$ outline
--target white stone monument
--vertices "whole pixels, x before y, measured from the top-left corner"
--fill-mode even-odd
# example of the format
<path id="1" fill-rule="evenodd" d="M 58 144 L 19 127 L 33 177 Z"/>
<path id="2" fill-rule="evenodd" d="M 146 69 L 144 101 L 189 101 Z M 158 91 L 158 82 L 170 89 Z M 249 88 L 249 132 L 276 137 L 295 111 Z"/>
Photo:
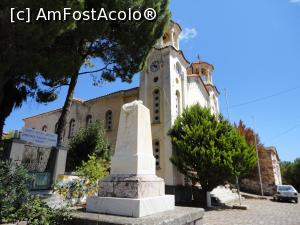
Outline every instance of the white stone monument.
<path id="1" fill-rule="evenodd" d="M 87 212 L 93 212 L 134 217 L 140 217 L 174 209 L 175 207 L 175 200 L 173 195 L 165 195 L 165 187 L 164 180 L 155 175 L 155 159 L 153 155 L 151 129 L 150 114 L 149 109 L 144 106 L 141 101 L 134 101 L 122 106 L 117 137 L 116 147 L 114 156 L 112 157 L 111 174 L 103 179 L 100 185 L 98 196 L 90 197 L 87 200 Z"/>

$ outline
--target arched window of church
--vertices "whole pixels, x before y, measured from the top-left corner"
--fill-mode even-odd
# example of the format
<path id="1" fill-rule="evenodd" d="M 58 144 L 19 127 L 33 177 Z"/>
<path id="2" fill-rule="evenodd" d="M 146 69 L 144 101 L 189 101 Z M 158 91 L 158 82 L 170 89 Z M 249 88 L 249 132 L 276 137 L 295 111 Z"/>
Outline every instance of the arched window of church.
<path id="1" fill-rule="evenodd" d="M 90 125 L 92 122 L 92 115 L 88 114 L 90 115 L 87 115 L 86 120 L 86 127 Z"/>
<path id="2" fill-rule="evenodd" d="M 108 110 L 105 115 L 105 126 L 106 130 L 111 131 L 112 129 L 112 128 L 113 123 L 112 125 L 113 120 L 112 122 L 113 118 L 113 114 L 111 110 Z"/>
<path id="3" fill-rule="evenodd" d="M 75 126 L 75 120 L 73 119 L 71 119 L 69 123 L 69 132 L 68 137 L 70 138 L 74 136 Z"/>
<path id="4" fill-rule="evenodd" d="M 155 152 L 153 152 L 155 159 L 156 169 L 160 169 L 160 144 L 159 140 L 154 140 L 153 143 L 153 151 Z"/>
<path id="5" fill-rule="evenodd" d="M 45 124 L 42 128 L 42 131 L 47 132 L 47 126 Z"/>
<path id="6" fill-rule="evenodd" d="M 176 110 L 175 108 L 176 112 L 176 115 L 179 115 L 181 111 L 181 108 L 180 95 L 179 91 L 176 91 Z"/>
<path id="7" fill-rule="evenodd" d="M 153 92 L 153 122 L 155 123 L 159 123 L 160 121 L 160 93 L 159 89 L 155 89 Z"/>

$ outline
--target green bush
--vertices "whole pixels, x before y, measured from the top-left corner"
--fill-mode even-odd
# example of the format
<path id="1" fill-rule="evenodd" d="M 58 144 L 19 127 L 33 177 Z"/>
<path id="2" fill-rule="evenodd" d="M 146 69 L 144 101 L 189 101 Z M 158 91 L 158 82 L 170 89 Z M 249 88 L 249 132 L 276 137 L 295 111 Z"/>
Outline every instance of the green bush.
<path id="1" fill-rule="evenodd" d="M 84 184 L 86 188 L 85 195 L 90 196 L 96 193 L 99 189 L 99 180 L 103 179 L 104 177 L 108 175 L 108 172 L 109 164 L 107 161 L 100 159 L 97 158 L 95 154 L 94 155 L 90 155 L 88 161 L 86 162 L 82 162 L 81 166 L 77 168 L 76 174 L 82 177 Z"/>
<path id="2" fill-rule="evenodd" d="M 88 127 L 79 129 L 75 134 L 70 140 L 66 166 L 66 171 L 73 172 L 76 168 L 81 166 L 82 161 L 87 161 L 89 155 L 95 154 L 97 158 L 101 158 L 106 160 L 110 160 L 110 155 L 109 144 L 105 136 L 105 131 L 101 123 L 97 121 L 97 122 L 89 125 Z"/>
<path id="3" fill-rule="evenodd" d="M 31 196 L 27 201 L 20 209 L 16 214 L 17 218 L 22 221 L 26 221 L 28 225 L 62 225 L 66 223 L 63 223 L 70 219 L 70 212 L 67 208 L 53 209 L 49 208 L 41 199 L 39 196 Z"/>
<path id="4" fill-rule="evenodd" d="M 0 221 L 7 220 L 12 220 L 11 216 L 14 215 L 21 206 L 27 199 L 29 195 L 29 185 L 32 180 L 32 178 L 24 167 L 10 161 L 0 161 Z"/>
<path id="5" fill-rule="evenodd" d="M 65 181 L 60 181 L 54 185 L 54 190 L 64 197 L 65 199 L 80 198 L 84 196 L 91 196 L 95 194 L 99 189 L 99 180 L 103 179 L 108 173 L 108 168 L 109 164 L 107 161 L 97 158 L 95 154 L 88 156 L 87 162 L 83 161 L 81 166 L 77 168 L 75 174 L 81 178 Z"/>
<path id="6" fill-rule="evenodd" d="M 60 209 L 51 209 L 43 202 L 39 196 L 29 196 L 29 186 L 32 181 L 32 177 L 28 173 L 26 169 L 21 165 L 19 165 L 10 161 L 0 161 L 0 223 L 7 222 L 27 221 L 27 225 L 63 225 L 65 221 L 69 219 L 69 210 L 64 208 Z"/>

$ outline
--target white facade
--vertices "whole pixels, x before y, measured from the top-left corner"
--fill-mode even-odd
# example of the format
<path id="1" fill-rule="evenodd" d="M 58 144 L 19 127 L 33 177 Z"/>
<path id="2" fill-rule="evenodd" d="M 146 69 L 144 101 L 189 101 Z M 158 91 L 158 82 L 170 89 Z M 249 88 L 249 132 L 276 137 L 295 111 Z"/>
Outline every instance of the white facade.
<path id="1" fill-rule="evenodd" d="M 174 122 L 177 116 L 187 107 L 195 104 L 199 104 L 203 107 L 209 107 L 214 114 L 219 114 L 218 97 L 218 92 L 212 81 L 213 66 L 205 62 L 201 61 L 193 63 L 188 62 L 179 48 L 179 37 L 181 29 L 177 23 L 171 22 L 164 36 L 160 39 L 152 50 L 148 58 L 147 67 L 141 72 L 140 81 L 140 87 L 126 91 L 121 91 L 109 95 L 86 101 L 74 100 L 71 108 L 68 125 L 66 129 L 66 142 L 70 132 L 72 119 L 76 121 L 74 127 L 75 131 L 80 127 L 85 126 L 88 117 L 92 118 L 91 121 L 99 120 L 104 122 L 105 126 L 108 122 L 113 125 L 107 129 L 107 135 L 112 145 L 113 150 L 116 142 L 118 124 L 121 106 L 125 103 L 140 99 L 150 111 L 152 125 L 151 126 L 153 142 L 153 149 L 156 160 L 156 171 L 157 175 L 164 178 L 166 185 L 172 185 L 183 184 L 184 180 L 171 163 L 169 159 L 172 154 L 172 147 L 170 139 L 167 134 Z M 48 132 L 54 132 L 54 127 L 58 120 L 60 113 L 60 109 L 25 119 L 25 127 L 42 129 L 45 124 Z M 108 111 L 112 117 L 111 122 L 107 121 Z"/>
<path id="2" fill-rule="evenodd" d="M 154 142 L 159 142 L 160 150 L 160 161 L 157 167 L 157 174 L 165 179 L 167 185 L 179 185 L 184 183 L 184 179 L 170 162 L 169 159 L 172 154 L 172 147 L 170 138 L 167 134 L 174 122 L 176 118 L 182 111 L 186 107 L 196 104 L 210 108 L 214 114 L 219 114 L 218 97 L 219 94 L 212 82 L 212 76 L 213 66 L 204 62 L 198 62 L 190 64 L 185 58 L 182 52 L 179 48 L 179 37 L 181 30 L 180 26 L 175 23 L 171 23 L 167 32 L 153 49 L 148 59 L 147 66 L 141 74 L 140 83 L 140 98 L 151 111 L 152 125 L 152 135 Z M 163 163 L 164 167 L 159 166 Z"/>

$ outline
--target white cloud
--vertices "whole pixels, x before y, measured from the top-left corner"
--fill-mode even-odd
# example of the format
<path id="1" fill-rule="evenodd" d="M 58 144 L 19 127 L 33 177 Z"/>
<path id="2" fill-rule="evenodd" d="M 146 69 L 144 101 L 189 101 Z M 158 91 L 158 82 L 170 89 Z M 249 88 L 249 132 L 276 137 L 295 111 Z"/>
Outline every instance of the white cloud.
<path id="1" fill-rule="evenodd" d="M 290 3 L 300 3 L 300 0 L 289 0 Z"/>
<path id="2" fill-rule="evenodd" d="M 196 37 L 198 33 L 196 29 L 194 28 L 184 28 L 181 33 L 180 35 L 180 39 L 182 40 L 186 40 L 191 39 Z"/>

